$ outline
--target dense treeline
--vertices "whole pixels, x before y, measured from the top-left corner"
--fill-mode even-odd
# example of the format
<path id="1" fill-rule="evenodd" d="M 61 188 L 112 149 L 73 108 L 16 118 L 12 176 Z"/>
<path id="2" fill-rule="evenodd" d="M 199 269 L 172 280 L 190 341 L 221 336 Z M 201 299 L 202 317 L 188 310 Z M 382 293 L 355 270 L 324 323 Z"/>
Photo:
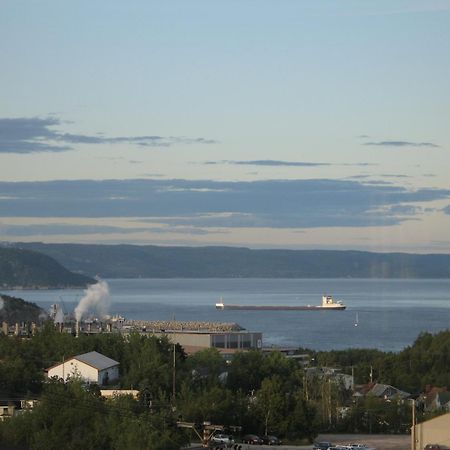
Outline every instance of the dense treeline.
<path id="1" fill-rule="evenodd" d="M 319 431 L 405 432 L 411 420 L 409 404 L 401 401 L 385 402 L 371 396 L 355 401 L 350 391 L 326 378 L 308 378 L 299 363 L 276 352 L 265 355 L 259 352 L 237 353 L 228 365 L 216 349 L 208 349 L 187 357 L 181 347 L 172 345 L 167 339 L 133 334 L 126 338 L 119 334 L 82 335 L 78 338 L 57 332 L 52 323 L 47 323 L 41 331 L 30 340 L 0 335 L 0 399 L 39 398 L 41 403 L 34 410 L 0 424 L 0 443 L 35 449 L 56 449 L 63 441 L 66 448 L 89 448 L 85 445 L 91 438 L 97 448 L 134 448 L 175 449 L 193 437 L 176 427 L 176 420 L 200 423 L 204 421 L 231 426 L 242 426 L 242 433 L 273 433 L 293 442 L 312 439 Z M 370 371 L 375 381 L 392 385 L 417 395 L 426 385 L 449 385 L 450 331 L 434 334 L 422 333 L 413 345 L 396 354 L 364 349 L 310 353 L 316 366 L 340 367 L 344 373 L 355 373 L 355 383 L 368 383 Z M 94 350 L 120 361 L 120 387 L 140 389 L 142 393 L 141 399 L 121 398 L 106 400 L 100 398 L 96 389 L 84 389 L 77 380 L 66 385 L 57 381 L 45 382 L 43 369 L 72 356 Z M 175 386 L 173 376 L 174 356 L 176 369 Z"/>
<path id="2" fill-rule="evenodd" d="M 247 432 L 273 431 L 292 439 L 313 439 L 318 429 L 314 406 L 304 400 L 302 385 L 302 372 L 294 361 L 285 358 L 276 352 L 267 357 L 258 352 L 238 354 L 229 365 L 215 349 L 207 349 L 187 358 L 182 348 L 171 344 L 167 339 L 133 334 L 127 337 L 118 334 L 80 335 L 79 339 L 71 335 L 57 332 L 49 321 L 41 331 L 30 339 L 0 335 L 0 399 L 41 398 L 39 406 L 31 412 L 0 424 L 0 442 L 36 449 L 60 448 L 57 443 L 65 442 L 65 448 L 88 448 L 81 443 L 79 433 L 81 424 L 89 421 L 90 425 L 86 430 L 87 435 L 95 436 L 96 448 L 131 448 L 174 449 L 189 439 L 189 435 L 175 427 L 175 420 L 195 422 L 209 421 L 227 426 L 239 425 Z M 72 356 L 94 350 L 120 362 L 120 387 L 139 389 L 144 394 L 139 401 L 123 400 L 104 401 L 93 393 L 80 388 L 76 382 L 67 386 L 57 382 L 45 383 L 43 369 Z M 154 430 L 165 430 L 167 437 L 165 446 L 157 446 L 163 437 Z M 174 350 L 176 371 L 175 384 L 176 395 L 173 399 L 173 368 Z M 138 439 L 142 436 L 142 445 L 131 445 L 127 439 Z M 79 409 L 83 411 L 82 420 L 76 413 Z M 120 428 L 121 440 L 114 437 Z M 115 416 L 114 410 L 123 411 Z"/>
<path id="3" fill-rule="evenodd" d="M 15 243 L 17 247 L 33 250 L 50 256 L 72 271 L 88 274 L 97 274 L 103 278 L 211 278 L 348 278 L 450 278 L 450 255 L 442 254 L 425 255 L 400 253 L 379 253 L 356 251 L 263 249 L 259 250 L 239 247 L 179 247 L 142 245 L 50 244 L 52 243 Z"/>
<path id="4" fill-rule="evenodd" d="M 425 332 L 420 334 L 412 346 L 407 347 L 399 353 L 383 352 L 372 349 L 352 349 L 341 351 L 318 352 L 314 355 L 319 365 L 342 368 L 348 374 L 354 373 L 356 383 L 368 383 L 369 375 L 372 371 L 372 378 L 378 382 L 392 385 L 412 394 L 419 394 L 426 385 L 445 386 L 450 387 L 450 373 L 448 369 L 450 365 L 450 331 L 444 331 L 436 334 Z"/>

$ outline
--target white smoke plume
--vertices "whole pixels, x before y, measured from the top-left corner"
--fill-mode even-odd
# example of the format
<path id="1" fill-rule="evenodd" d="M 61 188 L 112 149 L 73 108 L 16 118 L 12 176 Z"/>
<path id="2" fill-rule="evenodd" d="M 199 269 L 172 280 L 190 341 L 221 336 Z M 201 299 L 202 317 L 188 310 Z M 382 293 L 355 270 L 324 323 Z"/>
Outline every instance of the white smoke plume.
<path id="1" fill-rule="evenodd" d="M 111 304 L 108 284 L 104 281 L 99 281 L 98 283 L 89 286 L 85 293 L 84 297 L 80 301 L 74 311 L 76 320 L 80 321 L 83 315 L 90 311 L 94 311 L 101 317 L 105 317 Z"/>
<path id="2" fill-rule="evenodd" d="M 61 308 L 61 307 L 58 306 L 57 309 L 54 319 L 54 323 L 64 323 L 64 314 Z"/>

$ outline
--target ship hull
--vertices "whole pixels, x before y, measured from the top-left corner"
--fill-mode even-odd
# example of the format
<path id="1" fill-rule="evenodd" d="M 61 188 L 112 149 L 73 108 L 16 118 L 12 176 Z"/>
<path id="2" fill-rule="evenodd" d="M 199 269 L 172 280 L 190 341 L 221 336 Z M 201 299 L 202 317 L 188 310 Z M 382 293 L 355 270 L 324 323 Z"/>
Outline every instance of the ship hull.
<path id="1" fill-rule="evenodd" d="M 291 306 L 261 305 L 221 305 L 216 307 L 216 309 L 225 310 L 245 310 L 268 311 L 325 311 L 325 310 L 329 311 L 346 310 L 346 305 L 326 306 L 312 306 L 308 305 L 300 306 Z"/>

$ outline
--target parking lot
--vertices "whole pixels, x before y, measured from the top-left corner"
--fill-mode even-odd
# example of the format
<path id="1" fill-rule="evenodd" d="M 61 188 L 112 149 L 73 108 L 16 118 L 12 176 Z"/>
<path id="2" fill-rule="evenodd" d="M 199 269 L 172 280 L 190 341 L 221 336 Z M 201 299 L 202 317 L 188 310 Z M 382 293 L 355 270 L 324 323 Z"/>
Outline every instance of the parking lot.
<path id="1" fill-rule="evenodd" d="M 382 435 L 364 434 L 366 435 L 358 434 L 324 434 L 318 436 L 317 441 L 329 441 L 335 444 L 358 443 L 365 444 L 369 447 L 375 448 L 378 450 L 410 450 L 411 446 L 411 437 L 408 435 Z M 313 447 L 296 447 L 299 448 L 307 448 L 311 449 Z"/>
<path id="2" fill-rule="evenodd" d="M 334 444 L 339 444 L 358 443 L 365 444 L 378 450 L 410 450 L 411 446 L 411 437 L 408 435 L 381 435 L 343 434 L 320 434 L 316 440 L 317 441 L 328 441 Z M 289 445 L 276 446 L 280 450 L 312 450 L 312 445 L 299 446 Z M 262 445 L 255 445 L 241 444 L 243 450 L 254 450 L 259 449 L 263 450 L 274 449 L 274 446 Z M 191 450 L 197 449 L 201 449 L 201 447 L 191 447 Z"/>

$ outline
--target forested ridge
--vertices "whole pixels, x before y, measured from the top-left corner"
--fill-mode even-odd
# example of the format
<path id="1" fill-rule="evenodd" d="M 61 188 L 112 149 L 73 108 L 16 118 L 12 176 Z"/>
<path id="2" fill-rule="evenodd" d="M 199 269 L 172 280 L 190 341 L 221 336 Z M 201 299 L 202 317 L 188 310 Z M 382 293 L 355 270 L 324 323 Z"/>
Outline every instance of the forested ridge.
<path id="1" fill-rule="evenodd" d="M 17 287 L 26 288 L 54 288 L 77 287 L 84 287 L 88 284 L 95 283 L 95 280 L 87 276 L 71 272 L 49 256 L 32 250 L 4 247 L 0 247 L 0 287 L 5 288 L 13 288 Z"/>
<path id="2" fill-rule="evenodd" d="M 119 334 L 82 335 L 78 338 L 57 332 L 51 322 L 29 340 L 0 335 L 0 398 L 41 398 L 40 405 L 31 412 L 0 423 L 0 442 L 36 449 L 57 449 L 60 442 L 67 442 L 67 448 L 84 448 L 91 439 L 98 449 L 107 448 L 121 449 L 134 448 L 175 449 L 193 437 L 176 428 L 176 420 L 196 422 L 209 421 L 227 426 L 242 425 L 242 432 L 263 433 L 267 430 L 291 442 L 308 442 L 320 431 L 405 432 L 411 420 L 409 403 L 381 402 L 374 398 L 352 400 L 350 392 L 319 379 L 306 381 L 305 372 L 298 362 L 275 351 L 267 355 L 254 351 L 236 354 L 229 365 L 215 349 L 206 349 L 188 357 L 180 346 L 175 347 L 166 339 L 133 334 L 126 338 Z M 344 373 L 355 372 L 355 383 L 368 383 L 370 370 L 375 381 L 392 385 L 416 395 L 427 385 L 450 386 L 450 330 L 434 334 L 422 333 L 411 346 L 398 353 L 386 353 L 368 349 L 322 352 L 307 351 L 315 365 L 341 368 Z M 140 400 L 122 399 L 102 400 L 95 390 L 82 389 L 76 380 L 66 385 L 56 381 L 45 383 L 43 369 L 74 355 L 94 350 L 119 361 L 121 373 L 120 387 L 140 389 L 145 395 Z M 347 405 L 349 412 L 343 419 L 329 412 L 339 405 Z M 174 347 L 176 364 L 176 397 L 172 398 L 173 386 L 173 356 Z M 89 424 L 81 434 L 76 434 L 84 422 Z"/>
<path id="3" fill-rule="evenodd" d="M 48 318 L 47 313 L 41 308 L 34 303 L 26 301 L 22 299 L 5 295 L 0 293 L 0 322 L 4 321 L 10 324 L 26 321 L 36 323 L 45 319 Z"/>
<path id="4" fill-rule="evenodd" d="M 431 254 L 427 255 L 400 253 L 378 253 L 358 251 L 308 250 L 288 250 L 284 249 L 262 250 L 237 247 L 178 247 L 146 245 L 107 245 L 73 244 L 17 243 L 16 247 L 38 251 L 50 256 L 72 271 L 89 275 L 98 275 L 104 278 L 215 278 L 360 278 L 450 278 L 450 254 Z"/>

